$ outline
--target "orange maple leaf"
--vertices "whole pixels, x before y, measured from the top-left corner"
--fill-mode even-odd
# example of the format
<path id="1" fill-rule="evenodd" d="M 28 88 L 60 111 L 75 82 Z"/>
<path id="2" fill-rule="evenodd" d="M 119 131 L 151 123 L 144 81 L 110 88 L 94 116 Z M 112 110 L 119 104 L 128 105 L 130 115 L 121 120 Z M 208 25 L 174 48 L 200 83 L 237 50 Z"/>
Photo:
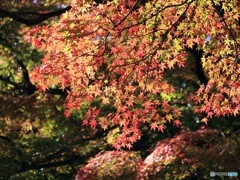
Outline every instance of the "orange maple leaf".
<path id="1" fill-rule="evenodd" d="M 171 60 L 173 61 L 168 61 L 167 64 L 168 68 L 171 69 L 174 67 L 175 61 Z"/>
<path id="2" fill-rule="evenodd" d="M 200 121 L 203 122 L 207 125 L 208 125 L 208 121 L 210 121 L 206 118 L 204 118 Z"/>
<path id="3" fill-rule="evenodd" d="M 157 127 L 158 129 L 158 126 L 156 122 L 152 122 L 154 123 L 151 123 L 150 128 L 151 126 L 151 129 L 155 131 L 156 129 Z"/>

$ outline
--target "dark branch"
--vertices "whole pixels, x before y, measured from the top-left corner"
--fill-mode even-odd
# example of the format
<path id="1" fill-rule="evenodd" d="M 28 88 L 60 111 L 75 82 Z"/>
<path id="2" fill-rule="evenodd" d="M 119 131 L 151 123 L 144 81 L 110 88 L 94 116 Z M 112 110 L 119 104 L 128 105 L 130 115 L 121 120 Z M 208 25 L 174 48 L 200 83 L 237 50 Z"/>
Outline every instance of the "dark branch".
<path id="1" fill-rule="evenodd" d="M 202 65 L 201 57 L 202 59 L 203 55 L 203 51 L 201 50 L 196 49 L 198 48 L 192 47 L 194 48 L 189 49 L 191 48 L 187 48 L 186 51 L 191 53 L 191 54 L 195 61 L 195 68 L 196 74 L 201 84 L 202 84 L 206 85 L 208 82 L 207 76 L 206 78 Z"/>
<path id="2" fill-rule="evenodd" d="M 138 25 L 146 23 L 148 20 L 153 18 L 154 17 L 155 17 L 164 11 L 171 8 L 175 7 L 179 7 L 187 4 L 187 6 L 189 6 L 193 1 L 193 0 L 189 2 L 187 1 L 189 0 L 185 0 L 185 1 L 179 4 L 168 5 L 164 7 L 150 16 L 150 17 L 144 19 L 136 23 L 122 29 L 123 30 L 130 29 L 131 27 L 138 26 Z M 186 8 L 188 9 L 188 7 Z"/>
<path id="3" fill-rule="evenodd" d="M 25 94 L 29 95 L 33 94 L 36 90 L 36 88 L 31 82 L 29 77 L 29 73 L 26 67 L 23 62 L 16 57 L 14 59 L 17 65 L 21 67 L 23 78 L 23 82 L 22 80 L 23 85 L 12 81 L 11 82 L 10 77 L 6 77 L 0 76 L 0 80 L 1 80 L 7 83 L 12 85 L 16 88 L 20 90 L 24 91 Z M 21 52 L 15 50 L 12 46 L 8 41 L 8 40 L 2 37 L 0 33 L 0 36 L 1 44 L 8 48 L 13 52 L 19 54 L 20 58 L 21 56 Z"/>
<path id="4" fill-rule="evenodd" d="M 70 7 L 72 6 L 68 6 L 68 7 L 61 9 L 59 9 L 55 11 L 47 13 L 31 12 L 10 12 L 0 8 L 0 18 L 9 17 L 13 19 L 14 20 L 29 26 L 34 25 L 36 25 L 52 17 L 59 16 L 72 8 Z M 22 17 L 27 15 L 32 16 L 37 16 L 36 18 L 32 18 L 30 19 Z"/>
<path id="5" fill-rule="evenodd" d="M 35 169 L 36 170 L 44 168 L 52 168 L 61 166 L 66 165 L 68 165 L 72 163 L 80 160 L 80 164 L 84 164 L 85 163 L 85 159 L 86 157 L 78 155 L 71 155 L 70 157 L 64 160 L 63 160 L 52 162 L 40 164 L 33 163 L 28 165 L 27 166 L 25 169 L 21 169 L 17 172 L 19 173 L 20 172 L 24 172 Z"/>
<path id="6" fill-rule="evenodd" d="M 10 80 L 10 77 L 3 77 L 1 74 L 0 76 L 0 81 L 2 81 L 8 84 L 10 84 L 19 89 L 20 89 L 24 88 L 22 87 L 18 84 Z"/>
<path id="7" fill-rule="evenodd" d="M 22 61 L 18 59 L 16 59 L 17 64 L 21 67 L 23 78 L 24 85 L 23 88 L 25 91 L 27 95 L 29 95 L 33 94 L 36 90 L 36 86 L 34 86 L 31 82 L 29 77 L 29 73 L 26 67 Z"/>
<path id="8" fill-rule="evenodd" d="M 31 83 L 28 70 L 26 66 L 23 62 L 23 61 L 17 58 L 22 56 L 22 52 L 15 50 L 11 44 L 9 43 L 7 39 L 3 38 L 0 33 L 0 44 L 8 48 L 13 52 L 19 55 L 20 56 L 15 57 L 14 59 L 16 63 L 20 68 L 21 66 L 22 76 L 22 81 L 21 83 L 17 83 L 11 80 L 10 77 L 5 77 L 0 75 L 0 81 L 2 81 L 15 87 L 21 93 L 17 95 L 23 94 L 26 95 L 30 95 L 36 92 L 37 90 L 36 86 L 35 85 Z M 47 94 L 48 93 L 56 95 L 61 95 L 64 97 L 68 96 L 67 95 L 67 90 L 71 91 L 68 89 L 63 90 L 59 89 L 50 88 L 47 90 Z"/>
<path id="9" fill-rule="evenodd" d="M 127 15 L 116 24 L 113 29 L 117 28 L 122 22 L 126 20 L 128 16 L 129 16 L 136 6 L 138 4 L 139 0 L 137 0 L 127 14 Z"/>
<path id="10" fill-rule="evenodd" d="M 47 93 L 56 95 L 60 95 L 64 97 L 65 99 L 67 96 L 67 91 L 70 91 L 70 88 L 67 88 L 63 90 L 58 88 L 50 88 L 46 90 Z"/>

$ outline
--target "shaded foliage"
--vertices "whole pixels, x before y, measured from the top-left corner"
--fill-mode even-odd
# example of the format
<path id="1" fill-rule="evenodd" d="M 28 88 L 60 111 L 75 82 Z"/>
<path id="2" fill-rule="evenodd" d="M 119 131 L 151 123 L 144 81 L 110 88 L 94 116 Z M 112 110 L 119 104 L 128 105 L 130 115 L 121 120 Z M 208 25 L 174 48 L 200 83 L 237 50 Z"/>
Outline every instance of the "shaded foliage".
<path id="1" fill-rule="evenodd" d="M 226 138 L 221 135 L 221 133 L 215 130 L 206 129 L 202 129 L 194 132 L 187 132 L 179 134 L 172 138 L 166 139 L 159 141 L 151 154 L 144 159 L 141 159 L 130 151 L 126 152 L 112 151 L 106 152 L 91 159 L 85 166 L 81 167 L 74 179 L 120 179 L 124 178 L 133 179 L 209 179 L 211 171 L 220 172 L 238 172 L 240 166 L 239 155 L 239 131 L 234 135 Z M 124 170 L 124 176 L 121 176 Z M 235 159 L 234 162 L 231 160 Z"/>

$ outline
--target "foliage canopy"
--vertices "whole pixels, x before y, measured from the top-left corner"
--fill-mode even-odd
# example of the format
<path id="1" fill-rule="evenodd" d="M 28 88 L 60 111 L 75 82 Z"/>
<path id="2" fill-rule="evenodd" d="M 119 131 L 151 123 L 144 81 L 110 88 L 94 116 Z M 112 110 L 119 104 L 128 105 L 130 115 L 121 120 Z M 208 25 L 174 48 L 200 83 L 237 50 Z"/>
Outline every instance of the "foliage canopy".
<path id="1" fill-rule="evenodd" d="M 193 104 L 195 113 L 200 112 L 207 115 L 201 120 L 206 123 L 214 116 L 238 115 L 240 109 L 239 98 L 239 59 L 238 55 L 239 47 L 239 4 L 237 0 L 228 1 L 210 0 L 204 1 L 200 0 L 196 1 L 189 0 L 167 1 L 157 0 L 144 2 L 140 1 L 134 1 L 116 0 L 98 4 L 93 1 L 77 1 L 70 11 L 62 15 L 61 19 L 58 23 L 47 26 L 40 26 L 32 29 L 26 36 L 26 40 L 45 51 L 46 53 L 41 66 L 36 68 L 31 74 L 32 79 L 38 84 L 38 88 L 44 91 L 50 87 L 56 86 L 62 89 L 69 89 L 67 99 L 65 115 L 70 116 L 72 110 L 81 108 L 81 104 L 85 102 L 91 102 L 82 125 L 88 125 L 94 128 L 100 126 L 105 129 L 114 125 L 120 125 L 122 132 L 113 146 L 118 149 L 125 147 L 130 148 L 141 136 L 140 126 L 146 123 L 150 124 L 151 129 L 163 132 L 168 122 L 176 126 L 181 126 L 181 113 L 178 107 L 171 105 L 171 101 L 167 101 L 163 96 L 168 96 L 177 91 L 177 87 L 170 83 L 167 78 L 168 72 L 174 69 L 185 71 L 189 62 L 195 60 L 197 76 L 201 84 L 199 88 L 194 92 L 189 93 L 189 103 Z M 106 107 L 112 110 L 108 114 L 101 112 Z M 96 106 L 95 101 L 101 102 L 101 106 Z"/>
<path id="2" fill-rule="evenodd" d="M 239 112 L 240 108 L 239 53 L 240 4 L 238 0 L 175 0 L 135 0 L 92 1 L 76 0 L 72 1 L 50 0 L 41 1 L 23 0 L 21 1 L 2 1 L 0 9 L 0 106 L 0 161 L 0 179 L 72 179 L 74 173 L 76 179 L 117 179 L 142 179 L 155 178 L 176 179 L 209 178 L 209 171 L 239 171 L 240 164 L 238 160 L 233 162 L 228 160 L 239 157 Z M 122 149 L 132 151 L 115 151 Z"/>

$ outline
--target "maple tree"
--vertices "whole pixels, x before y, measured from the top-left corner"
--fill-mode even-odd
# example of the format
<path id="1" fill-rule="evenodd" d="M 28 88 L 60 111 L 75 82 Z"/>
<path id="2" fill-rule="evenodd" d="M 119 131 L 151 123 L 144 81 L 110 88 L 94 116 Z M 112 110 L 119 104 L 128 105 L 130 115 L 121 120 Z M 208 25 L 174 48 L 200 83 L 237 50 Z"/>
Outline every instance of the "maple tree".
<path id="1" fill-rule="evenodd" d="M 235 0 L 227 2 L 217 0 L 199 1 L 184 0 L 172 1 L 163 1 L 159 0 L 146 2 L 117 0 L 104 3 L 97 3 L 93 1 L 77 1 L 68 12 L 62 15 L 58 23 L 34 28 L 26 33 L 26 40 L 46 52 L 41 66 L 32 71 L 31 78 L 36 82 L 39 89 L 44 91 L 53 86 L 63 89 L 69 88 L 66 106 L 65 116 L 70 116 L 72 110 L 81 108 L 81 104 L 86 101 L 90 102 L 89 108 L 84 121 L 84 125 L 89 125 L 93 128 L 100 126 L 105 129 L 112 125 L 119 125 L 123 131 L 113 146 L 118 149 L 125 147 L 131 148 L 132 144 L 141 138 L 141 132 L 139 128 L 141 124 L 148 123 L 153 130 L 163 131 L 167 122 L 180 126 L 181 113 L 177 107 L 171 106 L 169 101 L 164 100 L 163 94 L 170 95 L 176 91 L 176 87 L 167 81 L 166 74 L 173 69 L 186 67 L 188 58 L 195 59 L 197 65 L 196 70 L 201 85 L 198 90 L 189 95 L 190 104 L 196 104 L 195 112 L 207 113 L 204 122 L 214 116 L 237 115 L 240 109 L 239 98 L 239 60 L 238 56 L 239 44 L 239 2 Z M 101 109 L 111 105 L 112 111 L 106 115 L 101 113 Z M 94 100 L 103 103 L 98 107 L 94 106 Z"/>
<path id="2" fill-rule="evenodd" d="M 238 54 L 239 8 L 238 1 L 203 0 L 153 1 L 72 1 L 71 5 L 66 1 L 40 1 L 25 0 L 10 5 L 10 1 L 2 1 L 0 12 L 1 21 L 0 32 L 0 66 L 0 98 L 1 102 L 0 127 L 0 170 L 0 179 L 24 179 L 28 178 L 39 179 L 71 179 L 75 173 L 75 179 L 118 178 L 138 179 L 159 178 L 177 179 L 196 178 L 209 178 L 209 171 L 239 171 L 239 161 L 234 162 L 228 159 L 239 159 L 239 66 Z M 205 124 L 209 129 L 195 131 Z M 119 149 L 124 148 L 132 151 L 117 151 L 113 148 Z M 28 42 L 37 47 L 38 50 L 29 46 Z M 22 29 L 25 25 L 34 27 Z M 36 90 L 45 91 L 42 95 Z M 63 117 L 63 110 L 68 118 Z M 38 62 L 42 57 L 42 63 Z"/>

